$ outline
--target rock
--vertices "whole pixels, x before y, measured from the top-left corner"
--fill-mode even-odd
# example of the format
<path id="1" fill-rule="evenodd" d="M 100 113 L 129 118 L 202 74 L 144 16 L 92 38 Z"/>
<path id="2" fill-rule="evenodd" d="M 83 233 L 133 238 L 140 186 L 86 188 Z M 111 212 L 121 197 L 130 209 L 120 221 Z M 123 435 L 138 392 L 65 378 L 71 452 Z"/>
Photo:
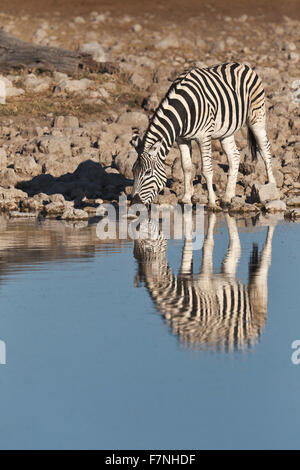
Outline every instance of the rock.
<path id="1" fill-rule="evenodd" d="M 265 209 L 267 212 L 277 212 L 286 211 L 286 205 L 283 201 L 279 200 L 275 200 L 267 203 L 266 202 Z"/>
<path id="2" fill-rule="evenodd" d="M 5 87 L 5 96 L 6 98 L 15 97 L 25 94 L 25 92 L 22 88 L 18 88 L 13 86 L 12 82 L 5 77 L 2 77 L 0 76 L 2 83 L 4 83 Z"/>
<path id="3" fill-rule="evenodd" d="M 35 195 L 34 195 L 32 199 L 36 200 L 36 201 L 40 202 L 44 205 L 50 202 L 50 196 L 44 193 L 41 192 Z"/>
<path id="4" fill-rule="evenodd" d="M 224 52 L 225 48 L 225 41 L 224 41 L 221 39 L 216 41 L 212 44 L 211 53 L 213 53 Z"/>
<path id="5" fill-rule="evenodd" d="M 245 204 L 245 198 L 240 196 L 234 196 L 236 197 L 232 198 L 230 208 L 233 209 L 241 209 Z"/>
<path id="6" fill-rule="evenodd" d="M 54 121 L 54 128 L 79 128 L 79 122 L 77 117 L 69 115 L 70 116 L 57 116 Z"/>
<path id="7" fill-rule="evenodd" d="M 34 35 L 35 42 L 39 43 L 44 39 L 47 37 L 47 32 L 44 27 L 42 27 L 37 29 Z"/>
<path id="8" fill-rule="evenodd" d="M 286 205 L 289 207 L 291 206 L 294 207 L 300 207 L 300 196 L 295 196 L 290 198 L 286 201 Z"/>
<path id="9" fill-rule="evenodd" d="M 50 203 L 51 202 L 66 204 L 64 203 L 66 202 L 63 195 L 59 193 L 56 193 L 49 196 Z"/>
<path id="10" fill-rule="evenodd" d="M 117 121 L 118 124 L 122 124 L 122 125 L 126 124 L 128 126 L 141 128 L 139 129 L 145 129 L 148 127 L 149 121 L 146 115 L 140 112 L 134 111 L 132 112 L 126 112 L 120 115 Z"/>
<path id="11" fill-rule="evenodd" d="M 71 150 L 70 141 L 64 137 L 48 136 L 43 136 L 37 140 L 37 144 L 40 151 L 40 152 L 48 154 L 52 154 L 59 153 L 65 156 L 71 156 Z"/>
<path id="12" fill-rule="evenodd" d="M 55 217 L 63 213 L 65 209 L 65 203 L 63 202 L 51 202 L 45 206 L 44 209 L 46 216 L 51 217 L 55 216 Z"/>
<path id="13" fill-rule="evenodd" d="M 98 90 L 98 92 L 93 92 L 91 93 L 96 93 L 96 96 L 95 97 L 99 96 L 99 95 L 103 98 L 108 99 L 110 95 L 108 92 L 104 87 L 100 87 Z"/>
<path id="14" fill-rule="evenodd" d="M 69 208 L 65 209 L 61 216 L 61 219 L 64 220 L 84 220 L 88 219 L 89 215 L 88 215 L 87 211 L 79 209 L 75 209 L 72 207 L 67 207 Z"/>
<path id="15" fill-rule="evenodd" d="M 86 23 L 84 18 L 80 16 L 78 16 L 74 18 L 74 23 L 79 24 L 84 24 Z"/>
<path id="16" fill-rule="evenodd" d="M 130 151 L 125 153 L 120 153 L 115 159 L 115 164 L 119 172 L 127 178 L 132 179 L 133 177 L 132 169 L 135 162 L 137 158 L 137 154 L 135 150 L 134 151 Z"/>
<path id="17" fill-rule="evenodd" d="M 157 94 L 156 93 L 152 93 L 145 98 L 142 105 L 145 110 L 148 111 L 153 112 L 156 110 L 160 103 L 160 100 Z"/>
<path id="18" fill-rule="evenodd" d="M 93 19 L 94 22 L 97 23 L 102 23 L 106 21 L 108 16 L 109 16 L 109 14 L 107 11 L 106 13 L 98 14 L 95 15 Z"/>
<path id="19" fill-rule="evenodd" d="M 289 59 L 292 63 L 296 63 L 295 64 L 299 62 L 299 57 L 300 57 L 298 53 L 293 51 L 288 54 L 288 61 Z"/>
<path id="20" fill-rule="evenodd" d="M 35 176 L 41 173 L 41 166 L 37 164 L 34 158 L 30 155 L 28 156 L 20 156 L 17 158 L 15 158 L 14 169 L 17 175 L 18 174 L 29 176 Z"/>
<path id="21" fill-rule="evenodd" d="M 172 169 L 171 172 L 173 181 L 179 181 L 179 182 L 183 181 L 183 172 L 181 164 L 180 158 L 175 158 L 175 159 L 172 165 Z"/>
<path id="22" fill-rule="evenodd" d="M 173 206 L 178 204 L 178 200 L 175 194 L 171 192 L 170 191 L 168 188 L 165 188 L 163 194 L 159 194 L 157 198 L 158 205 L 159 204 L 168 204 Z"/>
<path id="23" fill-rule="evenodd" d="M 170 48 L 177 48 L 179 47 L 179 43 L 178 38 L 175 34 L 170 34 L 170 35 L 158 41 L 155 45 L 155 46 L 157 49 L 166 50 Z"/>
<path id="24" fill-rule="evenodd" d="M 49 77 L 39 78 L 37 78 L 33 73 L 28 75 L 24 81 L 25 89 L 34 93 L 40 93 L 45 91 L 48 90 L 51 84 L 51 80 Z"/>
<path id="25" fill-rule="evenodd" d="M 7 164 L 7 154 L 5 150 L 6 149 L 0 148 L 0 169 L 5 168 L 6 168 Z"/>
<path id="26" fill-rule="evenodd" d="M 55 88 L 55 94 L 58 94 L 64 91 L 74 93 L 79 93 L 87 90 L 93 83 L 93 81 L 89 79 L 85 78 L 79 80 L 75 80 L 69 79 L 60 81 L 56 87 Z"/>
<path id="27" fill-rule="evenodd" d="M 18 178 L 13 168 L 4 168 L 0 170 L 0 183 L 4 188 L 8 188 L 12 186 L 15 186 L 18 181 Z"/>
<path id="28" fill-rule="evenodd" d="M 21 207 L 23 212 L 37 212 L 43 209 L 44 205 L 42 199 L 38 200 L 37 198 L 26 197 L 28 198 L 24 198 L 21 203 Z"/>
<path id="29" fill-rule="evenodd" d="M 202 205 L 204 205 L 208 204 L 208 196 L 203 194 L 199 194 L 201 195 L 194 195 L 192 198 L 192 202 L 195 203 Z"/>
<path id="30" fill-rule="evenodd" d="M 13 211 L 11 212 L 10 213 L 10 217 L 15 218 L 29 218 L 29 217 L 33 218 L 37 217 L 37 215 L 36 213 L 26 212 Z"/>
<path id="31" fill-rule="evenodd" d="M 80 50 L 80 51 L 84 53 L 91 54 L 93 59 L 94 60 L 98 62 L 104 62 L 108 60 L 107 55 L 104 49 L 97 41 L 93 41 L 88 43 L 83 44 Z"/>
<path id="32" fill-rule="evenodd" d="M 21 199 L 27 196 L 27 194 L 22 191 L 18 189 L 12 188 L 8 189 L 1 187 L 0 190 L 0 210 L 7 211 L 11 211 L 18 210 L 19 208 L 19 203 Z"/>
<path id="33" fill-rule="evenodd" d="M 138 33 L 142 31 L 142 26 L 139 24 L 134 24 L 132 27 L 132 31 L 136 33 Z"/>
<path id="34" fill-rule="evenodd" d="M 60 82 L 61 81 L 66 80 L 68 79 L 68 75 L 64 73 L 55 71 L 53 73 L 53 77 L 56 82 Z"/>
<path id="35" fill-rule="evenodd" d="M 263 185 L 262 185 L 255 183 L 252 187 L 251 194 L 250 198 L 252 203 L 256 202 L 260 202 L 263 204 L 269 201 L 277 200 L 280 199 L 280 195 L 278 189 L 274 183 L 270 183 Z"/>
<path id="36" fill-rule="evenodd" d="M 8 212 L 13 211 L 17 211 L 19 207 L 19 203 L 13 200 L 0 200 L 0 211 L 6 211 Z"/>
<path id="37" fill-rule="evenodd" d="M 6 200 L 13 199 L 19 201 L 25 197 L 28 195 L 20 189 L 12 188 L 7 189 L 2 187 L 0 187 L 0 200 Z"/>
<path id="38" fill-rule="evenodd" d="M 133 85 L 137 87 L 137 88 L 144 89 L 149 85 L 149 81 L 146 80 L 142 75 L 137 72 L 134 72 L 130 77 L 130 81 Z"/>

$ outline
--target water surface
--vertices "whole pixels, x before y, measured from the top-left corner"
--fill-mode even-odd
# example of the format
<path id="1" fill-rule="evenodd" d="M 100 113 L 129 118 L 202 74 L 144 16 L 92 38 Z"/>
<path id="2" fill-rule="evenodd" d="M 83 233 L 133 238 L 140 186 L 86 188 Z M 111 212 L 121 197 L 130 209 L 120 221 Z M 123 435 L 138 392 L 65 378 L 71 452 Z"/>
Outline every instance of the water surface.
<path id="1" fill-rule="evenodd" d="M 6 348 L 6 364 L 0 365 L 0 449 L 61 448 L 136 449 L 299 448 L 299 411 L 300 366 L 292 363 L 292 342 L 300 338 L 299 240 L 300 225 L 280 222 L 270 231 L 275 222 L 252 225 L 252 220 L 237 220 L 237 226 L 241 252 L 237 263 L 237 239 L 228 252 L 229 233 L 226 221 L 221 215 L 212 228 L 214 269 L 201 275 L 202 251 L 193 252 L 193 274 L 189 250 L 184 251 L 184 240 L 170 240 L 157 257 L 146 259 L 130 240 L 101 242 L 97 239 L 95 224 L 76 226 L 57 221 L 40 222 L 0 219 L 0 339 Z M 208 316 L 209 308 L 195 309 L 200 280 L 202 296 L 212 288 L 211 278 L 219 290 L 225 287 L 233 294 L 224 297 L 227 309 L 217 300 L 218 322 Z M 269 244 L 265 253 L 266 263 L 257 275 L 259 259 L 268 239 Z M 163 282 L 169 293 L 161 303 L 157 291 Z M 239 308 L 248 299 L 252 296 L 251 310 Z M 228 272 L 221 274 L 224 257 Z M 187 293 L 180 303 L 180 292 Z M 180 273 L 182 255 L 186 256 Z M 210 283 L 204 287 L 208 275 Z M 213 254 L 207 250 L 207 259 Z"/>

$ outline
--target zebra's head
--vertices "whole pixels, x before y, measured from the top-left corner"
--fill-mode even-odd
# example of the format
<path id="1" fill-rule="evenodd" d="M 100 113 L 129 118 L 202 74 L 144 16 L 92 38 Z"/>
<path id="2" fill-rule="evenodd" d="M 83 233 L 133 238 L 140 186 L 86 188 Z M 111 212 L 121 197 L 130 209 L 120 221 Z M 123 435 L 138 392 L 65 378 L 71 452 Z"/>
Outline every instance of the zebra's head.
<path id="1" fill-rule="evenodd" d="M 165 186 L 167 179 L 165 170 L 164 159 L 161 157 L 160 152 L 162 145 L 161 141 L 155 142 L 152 146 L 145 149 L 144 145 L 139 137 L 135 137 L 131 142 L 136 149 L 139 156 L 133 166 L 134 183 L 131 195 L 132 199 L 132 203 L 139 203 L 149 205 L 153 201 L 155 197 Z"/>

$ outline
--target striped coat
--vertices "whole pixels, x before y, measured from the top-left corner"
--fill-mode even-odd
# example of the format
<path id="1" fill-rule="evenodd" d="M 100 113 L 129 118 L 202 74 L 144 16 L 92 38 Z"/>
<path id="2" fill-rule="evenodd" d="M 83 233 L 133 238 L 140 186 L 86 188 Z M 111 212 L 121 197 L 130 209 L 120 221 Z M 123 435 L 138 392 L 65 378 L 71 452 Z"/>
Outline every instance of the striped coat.
<path id="1" fill-rule="evenodd" d="M 182 202 L 191 203 L 193 192 L 192 179 L 191 141 L 194 140 L 198 143 L 202 160 L 202 171 L 206 180 L 210 206 L 215 207 L 216 199 L 213 188 L 213 178 L 211 144 L 211 139 L 220 139 L 229 164 L 228 180 L 223 202 L 227 205 L 234 196 L 240 157 L 234 138 L 234 133 L 247 123 L 248 134 L 252 157 L 256 158 L 257 146 L 265 163 L 269 183 L 275 183 L 271 163 L 270 145 L 266 134 L 265 123 L 265 98 L 262 83 L 255 71 L 247 65 L 235 63 L 227 63 L 205 68 L 194 68 L 181 74 L 173 83 L 157 109 L 142 140 L 136 137 L 133 141 L 139 155 L 133 169 L 134 183 L 132 194 L 133 201 L 149 204 L 166 183 L 165 160 L 167 154 L 176 141 L 179 146 L 184 177 L 184 194 Z"/>
<path id="2" fill-rule="evenodd" d="M 167 242 L 160 236 L 155 240 L 136 240 L 134 248 L 135 257 L 138 263 L 138 280 L 143 280 L 153 302 L 173 332 L 181 342 L 189 346 L 203 349 L 226 350 L 243 349 L 256 343 L 264 327 L 267 315 L 268 279 L 268 272 L 271 261 L 272 241 L 274 227 L 269 227 L 266 241 L 259 259 L 257 247 L 253 247 L 249 265 L 249 284 L 244 284 L 236 278 L 236 271 L 241 252 L 239 238 L 235 220 L 226 214 L 229 233 L 229 247 L 223 262 L 221 273 L 217 274 L 213 273 L 212 265 L 213 257 L 213 235 L 215 223 L 215 215 L 211 214 L 209 219 L 208 232 L 203 246 L 202 267 L 200 273 L 196 275 L 192 271 L 193 254 L 190 240 L 185 240 L 179 274 L 175 276 L 166 259 Z"/>

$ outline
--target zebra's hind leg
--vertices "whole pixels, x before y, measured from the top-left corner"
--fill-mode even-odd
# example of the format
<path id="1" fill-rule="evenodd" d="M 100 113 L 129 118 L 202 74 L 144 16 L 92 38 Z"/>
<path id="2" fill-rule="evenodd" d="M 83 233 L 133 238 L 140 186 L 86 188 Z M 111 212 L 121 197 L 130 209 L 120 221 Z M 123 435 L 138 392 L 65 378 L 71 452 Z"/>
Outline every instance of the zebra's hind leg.
<path id="1" fill-rule="evenodd" d="M 223 205 L 229 205 L 232 199 L 235 195 L 236 189 L 236 184 L 239 166 L 240 160 L 240 154 L 235 142 L 234 135 L 223 138 L 221 142 L 222 147 L 226 155 L 228 161 L 229 167 L 228 177 L 226 189 L 224 197 L 222 201 Z"/>
<path id="2" fill-rule="evenodd" d="M 241 254 L 241 247 L 236 220 L 228 214 L 225 214 L 229 235 L 229 244 L 227 252 L 222 264 L 222 273 L 235 279 L 238 262 L 240 258 Z"/>
<path id="3" fill-rule="evenodd" d="M 268 229 L 267 236 L 264 247 L 263 247 L 259 261 L 255 265 L 252 261 L 252 268 L 249 274 L 249 290 L 253 321 L 253 324 L 261 331 L 266 321 L 268 298 L 268 274 L 272 256 L 272 240 L 275 228 L 275 226 L 269 226 Z"/>
<path id="4" fill-rule="evenodd" d="M 265 164 L 268 180 L 269 183 L 274 183 L 276 186 L 276 181 L 273 174 L 272 166 L 271 161 L 271 157 L 270 144 L 266 133 L 265 124 L 265 119 L 260 121 L 250 125 L 250 127 L 254 135 L 261 155 Z"/>
<path id="5" fill-rule="evenodd" d="M 180 202 L 187 204 L 191 204 L 191 199 L 193 195 L 192 172 L 191 142 L 189 141 L 179 141 L 178 144 L 180 150 L 181 158 L 181 162 L 182 168 L 184 175 L 184 193 L 183 197 Z"/>
<path id="6" fill-rule="evenodd" d="M 217 209 L 216 202 L 216 198 L 215 193 L 213 189 L 213 175 L 212 160 L 211 156 L 212 152 L 211 147 L 211 140 L 210 136 L 203 139 L 196 139 L 199 146 L 202 160 L 202 171 L 206 181 L 208 192 L 209 207 L 213 209 Z"/>

